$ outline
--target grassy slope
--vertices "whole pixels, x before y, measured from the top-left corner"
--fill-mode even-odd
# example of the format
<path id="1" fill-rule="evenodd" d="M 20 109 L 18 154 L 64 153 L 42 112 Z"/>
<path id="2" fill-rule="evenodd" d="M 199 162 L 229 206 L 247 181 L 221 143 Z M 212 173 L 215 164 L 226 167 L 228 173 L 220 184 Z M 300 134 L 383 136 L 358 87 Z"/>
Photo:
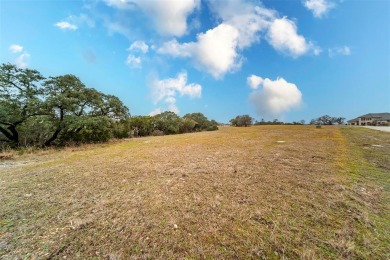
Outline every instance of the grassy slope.
<path id="1" fill-rule="evenodd" d="M 384 217 L 389 215 L 389 182 L 390 134 L 365 129 L 328 127 L 319 129 L 309 126 L 261 126 L 246 128 L 223 128 L 219 131 L 172 136 L 143 138 L 104 145 L 89 146 L 18 158 L 9 168 L 0 168 L 0 257 L 62 258 L 63 256 L 126 259 L 130 256 L 137 258 L 241 258 L 256 257 L 279 258 L 284 256 L 290 258 L 388 258 L 390 222 Z M 372 146 L 380 143 L 382 147 Z"/>

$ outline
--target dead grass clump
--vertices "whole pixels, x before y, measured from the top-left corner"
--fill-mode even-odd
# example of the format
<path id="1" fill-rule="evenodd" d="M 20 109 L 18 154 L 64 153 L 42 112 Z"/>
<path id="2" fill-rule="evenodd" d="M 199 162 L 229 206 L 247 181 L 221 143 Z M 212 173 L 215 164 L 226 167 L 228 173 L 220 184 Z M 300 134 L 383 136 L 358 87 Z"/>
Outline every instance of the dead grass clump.
<path id="1" fill-rule="evenodd" d="M 1 152 L 0 153 L 0 160 L 10 160 L 14 158 L 14 153 L 11 151 L 3 151 Z"/>

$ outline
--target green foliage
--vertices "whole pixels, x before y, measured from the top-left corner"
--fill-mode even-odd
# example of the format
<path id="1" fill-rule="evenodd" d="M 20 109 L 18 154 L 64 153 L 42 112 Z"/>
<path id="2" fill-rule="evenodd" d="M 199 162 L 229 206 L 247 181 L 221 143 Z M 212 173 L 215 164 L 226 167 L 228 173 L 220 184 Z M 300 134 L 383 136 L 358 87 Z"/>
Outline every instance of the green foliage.
<path id="1" fill-rule="evenodd" d="M 19 133 L 17 127 L 31 117 L 44 113 L 42 110 L 42 98 L 43 90 L 40 84 L 44 77 L 36 70 L 18 68 L 14 65 L 8 64 L 2 64 L 0 67 L 0 131 L 4 138 L 0 137 L 1 142 L 7 141 L 10 145 L 15 147 L 19 145 Z"/>
<path id="2" fill-rule="evenodd" d="M 185 116 L 181 121 L 179 127 L 180 134 L 181 133 L 188 133 L 194 131 L 196 126 L 197 126 L 197 122 L 196 121 L 189 118 L 185 118 Z"/>
<path id="3" fill-rule="evenodd" d="M 172 134 L 176 134 L 180 133 L 181 118 L 173 112 L 169 111 L 164 112 L 154 116 L 154 122 L 153 122 L 156 129 L 161 131 L 165 134 L 167 135 Z"/>
<path id="4" fill-rule="evenodd" d="M 74 117 L 70 118 L 67 123 L 67 127 L 61 133 L 58 138 L 57 143 L 64 145 L 74 143 L 79 144 L 79 143 L 102 142 L 108 141 L 112 137 L 111 128 L 112 121 L 108 117 L 102 116 L 90 117 L 92 116 L 84 116 L 78 118 Z"/>
<path id="5" fill-rule="evenodd" d="M 20 136 L 19 145 L 22 147 L 30 147 L 38 145 L 39 146 L 49 139 L 52 133 L 56 130 L 55 126 L 51 123 L 51 117 L 48 115 L 39 115 L 37 116 L 31 117 L 18 126 L 18 131 Z"/>
<path id="6" fill-rule="evenodd" d="M 193 131 L 202 131 L 206 130 L 207 131 L 211 131 L 218 130 L 218 123 L 214 120 L 209 121 L 206 116 L 205 116 L 201 113 L 190 113 L 192 114 L 187 114 L 182 118 L 186 119 L 190 119 L 196 122 L 195 127 L 194 125 Z"/>
<path id="7" fill-rule="evenodd" d="M 236 126 L 240 127 L 242 126 L 247 127 L 253 124 L 253 118 L 248 115 L 242 115 L 240 116 L 236 116 L 236 118 L 231 119 L 230 122 L 232 126 Z"/>
<path id="8" fill-rule="evenodd" d="M 113 121 L 112 124 L 112 136 L 115 138 L 119 139 L 126 138 L 130 136 L 130 121 L 128 118 L 127 120 Z"/>
<path id="9" fill-rule="evenodd" d="M 130 116 L 127 107 L 115 96 L 104 94 L 86 86 L 75 75 L 64 75 L 45 79 L 37 70 L 22 69 L 10 64 L 2 64 L 0 68 L 0 147 L 10 145 L 14 147 L 21 146 L 49 146 L 53 144 L 60 145 L 71 143 L 101 142 L 106 141 L 113 136 L 123 137 L 129 132 L 126 128 L 127 121 Z M 120 125 L 120 130 L 114 128 Z M 122 124 L 118 122 L 126 122 Z"/>
<path id="10" fill-rule="evenodd" d="M 345 118 L 341 117 L 332 117 L 328 115 L 324 115 L 324 116 L 319 117 L 315 119 L 312 119 L 310 122 L 311 125 L 332 125 L 336 124 L 341 125 L 345 124 Z"/>
<path id="11" fill-rule="evenodd" d="M 155 136 L 175 134 L 186 133 L 197 131 L 211 131 L 218 130 L 218 123 L 214 120 L 209 121 L 203 114 L 199 113 L 187 114 L 182 118 L 170 111 L 167 111 L 151 117 L 152 116 L 136 116 L 129 119 L 129 123 L 132 135 L 137 137 L 144 136 L 154 135 Z"/>
<path id="12" fill-rule="evenodd" d="M 132 117 L 129 121 L 130 128 L 132 132 L 132 135 L 138 137 L 151 135 L 154 129 L 153 126 L 153 118 L 149 116 L 134 116 L 136 117 Z"/>
<path id="13" fill-rule="evenodd" d="M 60 144 L 72 140 L 78 142 L 94 142 L 107 141 L 112 135 L 111 130 L 114 120 L 126 120 L 129 116 L 128 110 L 117 97 L 100 93 L 94 89 L 88 88 L 74 75 L 63 75 L 65 76 L 52 77 L 43 83 L 48 97 L 45 104 L 52 117 L 52 121 L 56 128 L 52 135 L 42 146 L 47 146 L 57 140 Z"/>

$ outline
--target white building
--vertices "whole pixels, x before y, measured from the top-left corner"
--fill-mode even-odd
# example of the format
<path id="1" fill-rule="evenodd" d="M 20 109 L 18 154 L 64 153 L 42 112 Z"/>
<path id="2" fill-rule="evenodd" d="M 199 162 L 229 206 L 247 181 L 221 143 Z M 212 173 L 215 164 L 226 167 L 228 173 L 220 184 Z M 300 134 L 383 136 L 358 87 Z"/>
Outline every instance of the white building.
<path id="1" fill-rule="evenodd" d="M 389 126 L 390 124 L 390 113 L 370 113 L 358 117 L 354 119 L 347 121 L 349 126 L 350 125 L 371 126 Z"/>

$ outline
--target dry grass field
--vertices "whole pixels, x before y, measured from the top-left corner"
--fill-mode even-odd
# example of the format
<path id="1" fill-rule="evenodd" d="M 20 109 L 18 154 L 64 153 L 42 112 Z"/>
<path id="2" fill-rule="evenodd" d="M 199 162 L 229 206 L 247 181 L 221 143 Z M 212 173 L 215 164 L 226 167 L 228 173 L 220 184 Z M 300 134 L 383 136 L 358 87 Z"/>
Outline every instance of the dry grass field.
<path id="1" fill-rule="evenodd" d="M 0 163 L 0 259 L 68 259 L 83 258 L 110 259 L 246 259 L 250 258 L 285 259 L 390 259 L 390 133 L 360 128 L 299 126 L 254 126 L 246 128 L 221 127 L 220 131 L 124 140 L 106 144 L 40 151 L 30 154 L 18 155 L 8 152 Z"/>

